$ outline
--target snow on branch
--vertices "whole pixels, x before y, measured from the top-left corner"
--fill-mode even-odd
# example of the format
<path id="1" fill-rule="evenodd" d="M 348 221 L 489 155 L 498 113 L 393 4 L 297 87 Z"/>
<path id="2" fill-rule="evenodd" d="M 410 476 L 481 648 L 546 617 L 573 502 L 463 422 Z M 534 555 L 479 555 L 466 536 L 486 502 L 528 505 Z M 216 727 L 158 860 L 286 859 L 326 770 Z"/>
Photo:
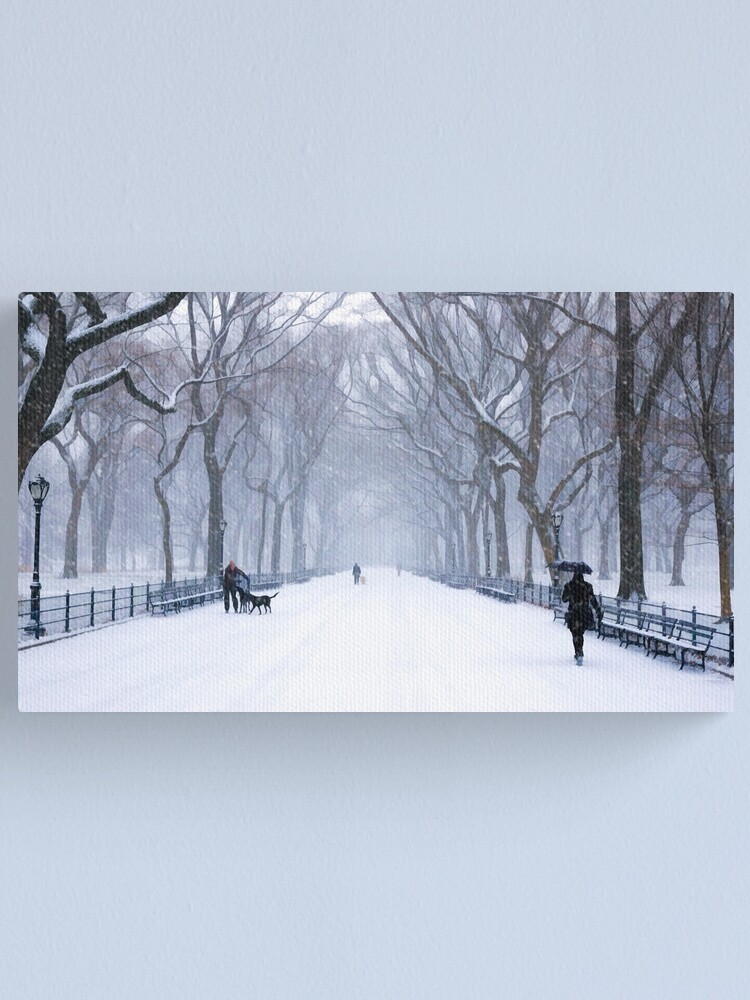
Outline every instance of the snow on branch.
<path id="1" fill-rule="evenodd" d="M 118 334 L 138 327 L 162 316 L 176 307 L 187 293 L 181 292 L 173 292 L 165 294 L 147 305 L 109 319 L 104 319 L 68 336 L 66 346 L 66 351 L 69 362 L 91 348 L 107 341 Z M 93 318 L 94 312 L 87 308 L 88 315 Z M 78 293 L 86 297 L 89 293 Z M 105 315 L 99 309 L 100 315 Z"/>

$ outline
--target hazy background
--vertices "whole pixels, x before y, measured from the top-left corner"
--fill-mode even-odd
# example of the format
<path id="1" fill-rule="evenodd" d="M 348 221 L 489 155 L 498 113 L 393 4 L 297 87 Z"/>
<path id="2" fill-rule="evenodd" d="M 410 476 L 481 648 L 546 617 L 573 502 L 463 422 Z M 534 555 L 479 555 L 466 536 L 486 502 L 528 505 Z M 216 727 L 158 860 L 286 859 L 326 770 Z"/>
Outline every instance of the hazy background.
<path id="1" fill-rule="evenodd" d="M 568 5 L 355 3 L 177 5 L 7 4 L 0 16 L 3 137 L 0 320 L 8 345 L 16 340 L 16 296 L 23 288 L 185 288 L 465 289 L 549 288 L 733 290 L 736 294 L 738 428 L 746 425 L 748 257 L 747 17 L 740 3 Z M 16 498 L 8 474 L 2 497 L 7 544 L 0 733 L 0 979 L 13 997 L 485 997 L 741 997 L 747 981 L 749 726 L 741 665 L 733 716 L 363 717 L 19 716 L 16 711 L 16 658 L 11 626 Z M 746 613 L 745 442 L 739 434 L 736 603 L 740 651 Z M 12 366 L 3 372 L 8 427 L 14 428 Z M 14 434 L 2 440 L 7 471 L 15 467 Z"/>

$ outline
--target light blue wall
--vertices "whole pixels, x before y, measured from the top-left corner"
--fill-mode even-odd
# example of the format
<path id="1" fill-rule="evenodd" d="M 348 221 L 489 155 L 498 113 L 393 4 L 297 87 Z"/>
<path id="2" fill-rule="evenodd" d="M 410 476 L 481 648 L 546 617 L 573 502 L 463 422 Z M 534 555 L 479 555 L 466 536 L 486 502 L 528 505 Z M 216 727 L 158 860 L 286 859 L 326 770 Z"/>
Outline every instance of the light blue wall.
<path id="1" fill-rule="evenodd" d="M 746 470 L 748 246 L 747 20 L 741 3 L 333 3 L 120 4 L 6 2 L 3 10 L 0 319 L 7 351 L 3 398 L 8 428 L 13 427 L 15 296 L 23 288 L 540 289 L 731 289 L 737 293 L 739 463 Z M 0 703 L 0 993 L 14 1000 L 421 997 L 739 999 L 747 990 L 749 719 L 743 659 L 747 555 L 745 503 L 738 509 L 738 709 L 732 716 L 469 716 L 465 717 L 21 716 L 15 711 L 13 442 L 4 438 L 4 651 Z"/>

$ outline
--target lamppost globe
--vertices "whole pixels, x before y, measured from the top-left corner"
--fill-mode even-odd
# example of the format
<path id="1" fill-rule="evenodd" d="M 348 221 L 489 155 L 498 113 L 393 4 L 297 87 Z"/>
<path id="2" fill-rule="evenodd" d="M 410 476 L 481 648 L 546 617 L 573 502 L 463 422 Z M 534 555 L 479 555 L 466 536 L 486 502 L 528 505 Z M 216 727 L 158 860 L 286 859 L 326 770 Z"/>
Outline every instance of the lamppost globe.
<path id="1" fill-rule="evenodd" d="M 50 484 L 42 475 L 38 475 L 36 479 L 30 481 L 28 485 L 30 493 L 34 502 L 42 505 L 48 493 Z"/>

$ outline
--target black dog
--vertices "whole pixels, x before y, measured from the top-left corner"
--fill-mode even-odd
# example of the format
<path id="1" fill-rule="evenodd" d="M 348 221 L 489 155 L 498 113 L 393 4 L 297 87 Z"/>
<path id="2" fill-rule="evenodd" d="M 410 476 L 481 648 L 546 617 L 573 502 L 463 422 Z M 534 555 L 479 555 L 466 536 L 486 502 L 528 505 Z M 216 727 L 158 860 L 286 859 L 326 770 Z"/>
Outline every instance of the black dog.
<path id="1" fill-rule="evenodd" d="M 266 613 L 271 611 L 271 600 L 278 595 L 279 592 L 273 595 L 255 595 L 238 587 L 238 591 L 240 596 L 240 611 L 247 610 L 250 603 L 253 606 L 249 608 L 248 614 L 253 612 L 257 606 L 260 615 L 260 609 L 264 608 Z"/>

